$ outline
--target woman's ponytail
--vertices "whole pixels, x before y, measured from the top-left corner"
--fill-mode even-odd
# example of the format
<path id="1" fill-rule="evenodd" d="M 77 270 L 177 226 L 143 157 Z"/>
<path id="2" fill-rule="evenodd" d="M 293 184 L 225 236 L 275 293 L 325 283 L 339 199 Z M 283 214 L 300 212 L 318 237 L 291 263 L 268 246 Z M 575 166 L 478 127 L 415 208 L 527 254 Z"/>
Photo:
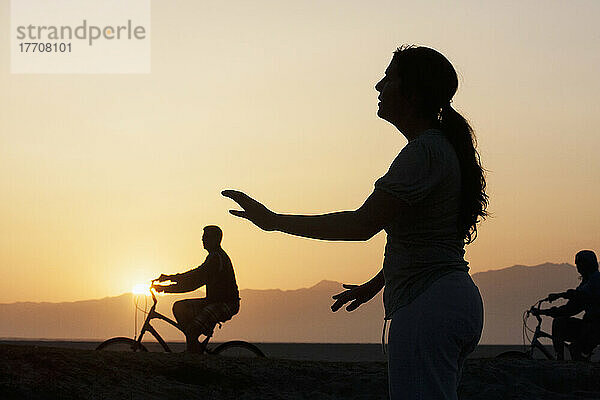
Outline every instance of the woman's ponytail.
<path id="1" fill-rule="evenodd" d="M 467 120 L 448 103 L 442 107 L 439 115 L 440 127 L 454 148 L 459 160 L 461 172 L 461 200 L 459 214 L 459 230 L 465 239 L 465 243 L 471 243 L 477 237 L 477 223 L 488 215 L 486 210 L 488 203 L 488 196 L 485 192 L 486 182 L 478 151 L 476 149 L 476 141 L 473 130 Z"/>

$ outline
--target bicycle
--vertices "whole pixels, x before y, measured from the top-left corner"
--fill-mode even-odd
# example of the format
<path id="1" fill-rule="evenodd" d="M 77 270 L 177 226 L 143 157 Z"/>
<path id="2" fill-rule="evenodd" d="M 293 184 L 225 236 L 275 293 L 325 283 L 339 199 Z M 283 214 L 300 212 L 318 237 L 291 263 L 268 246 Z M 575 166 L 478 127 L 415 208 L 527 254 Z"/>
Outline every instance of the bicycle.
<path id="1" fill-rule="evenodd" d="M 539 339 L 542 338 L 555 339 L 552 335 L 541 330 L 542 319 L 538 312 L 541 311 L 541 304 L 544 302 L 551 302 L 559 298 L 568 298 L 569 291 L 562 293 L 557 293 L 540 300 L 523 313 L 523 346 L 525 347 L 526 339 L 531 341 L 529 349 L 525 351 L 510 351 L 504 352 L 496 356 L 496 358 L 508 358 L 533 359 L 534 350 L 537 349 L 549 360 L 558 360 L 557 357 L 549 352 Z M 575 356 L 573 354 L 573 343 L 564 343 L 567 348 L 573 359 L 590 360 L 593 354 L 593 352 L 580 358 L 573 358 L 577 356 L 577 351 Z M 527 326 L 527 321 L 530 315 L 534 315 L 537 320 L 537 325 L 534 331 Z M 527 332 L 533 333 L 533 337 L 529 339 Z"/>
<path id="2" fill-rule="evenodd" d="M 526 339 L 530 340 L 526 332 L 533 333 L 529 347 L 526 351 L 510 351 L 504 352 L 496 356 L 496 358 L 508 358 L 529 359 L 533 359 L 534 350 L 537 349 L 549 360 L 556 360 L 556 357 L 550 353 L 540 341 L 539 338 L 547 338 L 552 340 L 553 336 L 550 334 L 541 330 L 542 318 L 536 311 L 541 310 L 541 305 L 543 302 L 550 301 L 548 297 L 538 301 L 538 302 L 523 313 L 523 346 L 525 347 Z M 537 321 L 537 325 L 534 331 L 527 326 L 527 321 L 530 315 L 534 315 Z"/>
<path id="3" fill-rule="evenodd" d="M 179 330 L 183 333 L 181 326 L 178 323 L 156 311 L 157 302 L 158 302 L 154 289 L 150 289 L 150 293 L 152 297 L 153 303 L 148 313 L 139 335 L 134 334 L 134 338 L 122 337 L 115 337 L 107 340 L 98 345 L 96 350 L 115 351 L 119 351 L 148 352 L 147 347 L 142 343 L 142 339 L 145 333 L 150 332 L 166 352 L 172 352 L 169 346 L 156 330 L 150 323 L 151 320 L 158 319 L 165 321 Z M 219 345 L 214 348 L 209 348 L 208 343 L 212 336 L 208 334 L 201 345 L 201 353 L 213 354 L 222 356 L 237 357 L 258 357 L 262 358 L 266 356 L 259 348 L 252 344 L 241 340 L 228 341 Z"/>

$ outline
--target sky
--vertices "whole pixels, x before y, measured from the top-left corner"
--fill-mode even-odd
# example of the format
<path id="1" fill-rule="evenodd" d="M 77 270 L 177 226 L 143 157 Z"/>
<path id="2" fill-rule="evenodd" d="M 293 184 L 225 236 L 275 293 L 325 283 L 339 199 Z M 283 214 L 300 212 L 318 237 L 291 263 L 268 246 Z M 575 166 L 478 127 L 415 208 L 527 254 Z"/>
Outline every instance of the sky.
<path id="1" fill-rule="evenodd" d="M 460 75 L 460 86 L 452 104 L 473 124 L 487 175 L 491 217 L 480 225 L 478 239 L 466 248 L 472 273 L 519 264 L 571 263 L 579 249 L 600 250 L 600 134 L 600 25 L 600 1 L 481 2 L 477 1 L 252 1 L 211 2 L 186 0 L 152 1 L 151 74 L 108 74 L 22 75 L 9 73 L 9 1 L 0 3 L 0 86 L 0 243 L 1 303 L 21 301 L 68 301 L 118 295 L 163 273 L 178 273 L 201 264 L 206 255 L 201 244 L 202 227 L 211 223 L 223 227 L 223 246 L 232 258 L 240 288 L 295 288 L 312 286 L 324 278 L 349 283 L 363 283 L 381 269 L 385 232 L 362 243 L 321 242 L 273 232 L 266 233 L 226 213 L 236 205 L 218 193 L 227 187 L 244 191 L 278 212 L 310 214 L 358 208 L 371 192 L 375 183 L 407 141 L 393 126 L 376 117 L 377 93 L 374 89 L 397 47 L 405 43 L 433 47 L 448 57 Z"/>

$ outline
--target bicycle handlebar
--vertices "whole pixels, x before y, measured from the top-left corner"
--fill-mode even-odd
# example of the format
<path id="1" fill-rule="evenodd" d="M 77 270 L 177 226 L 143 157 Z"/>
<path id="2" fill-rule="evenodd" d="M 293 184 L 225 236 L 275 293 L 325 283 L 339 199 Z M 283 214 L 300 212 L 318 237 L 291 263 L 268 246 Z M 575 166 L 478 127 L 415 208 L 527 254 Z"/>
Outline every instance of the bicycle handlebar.
<path id="1" fill-rule="evenodd" d="M 544 298 L 537 301 L 535 305 L 532 305 L 528 311 L 529 312 L 530 312 L 534 309 L 540 309 L 542 303 L 545 302 L 551 302 L 560 298 L 567 298 L 567 292 L 561 292 L 559 293 L 553 293 Z"/>
<path id="2" fill-rule="evenodd" d="M 530 307 L 527 311 L 527 313 L 533 313 L 534 310 L 540 310 L 541 304 L 544 302 L 548 301 L 548 300 L 547 296 L 546 298 L 538 300 L 534 305 L 530 306 Z"/>
<path id="3" fill-rule="evenodd" d="M 541 323 L 542 319 L 540 315 L 537 313 L 535 313 L 535 310 L 540 310 L 541 312 L 541 304 L 544 302 L 549 302 L 549 297 L 547 297 L 537 301 L 535 305 L 533 305 L 526 311 L 527 315 L 528 316 L 532 314 L 534 315 L 537 320 Z"/>
<path id="4" fill-rule="evenodd" d="M 157 298 L 155 294 L 155 291 L 152 287 L 150 290 L 151 296 L 154 304 L 155 306 L 157 302 Z"/>
<path id="5" fill-rule="evenodd" d="M 157 280 L 152 280 L 151 282 L 150 291 L 151 295 L 154 305 L 156 305 L 157 304 L 156 289 L 154 289 L 154 284 L 156 281 Z"/>

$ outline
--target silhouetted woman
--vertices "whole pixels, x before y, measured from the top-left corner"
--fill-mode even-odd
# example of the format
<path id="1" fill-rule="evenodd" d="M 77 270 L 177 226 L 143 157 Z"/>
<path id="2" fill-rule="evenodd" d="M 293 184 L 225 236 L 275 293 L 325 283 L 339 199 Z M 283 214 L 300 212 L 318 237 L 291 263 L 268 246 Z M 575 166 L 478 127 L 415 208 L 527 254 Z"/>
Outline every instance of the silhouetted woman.
<path id="1" fill-rule="evenodd" d="M 276 214 L 248 196 L 238 191 L 227 190 L 222 193 L 237 202 L 244 211 L 230 210 L 232 214 L 249 220 L 264 230 L 276 230 L 299 236 L 327 240 L 367 240 L 383 229 L 388 233 L 383 268 L 371 281 L 359 286 L 345 285 L 347 290 L 335 296 L 334 311 L 350 302 L 346 310 L 351 311 L 372 298 L 385 286 L 384 296 L 385 318 L 391 320 L 388 351 L 390 393 L 391 399 L 456 399 L 462 366 L 467 355 L 473 351 L 480 338 L 483 322 L 483 306 L 479 291 L 469 276 L 467 263 L 464 259 L 464 246 L 476 238 L 478 221 L 485 217 L 488 198 L 485 192 L 485 180 L 475 143 L 473 131 L 467 121 L 450 105 L 458 86 L 457 74 L 449 61 L 437 51 L 424 47 L 404 46 L 395 51 L 384 77 L 375 87 L 380 94 L 378 116 L 393 124 L 409 141 L 392 163 L 387 173 L 375 182 L 375 189 L 359 209 L 313 216 Z"/>

